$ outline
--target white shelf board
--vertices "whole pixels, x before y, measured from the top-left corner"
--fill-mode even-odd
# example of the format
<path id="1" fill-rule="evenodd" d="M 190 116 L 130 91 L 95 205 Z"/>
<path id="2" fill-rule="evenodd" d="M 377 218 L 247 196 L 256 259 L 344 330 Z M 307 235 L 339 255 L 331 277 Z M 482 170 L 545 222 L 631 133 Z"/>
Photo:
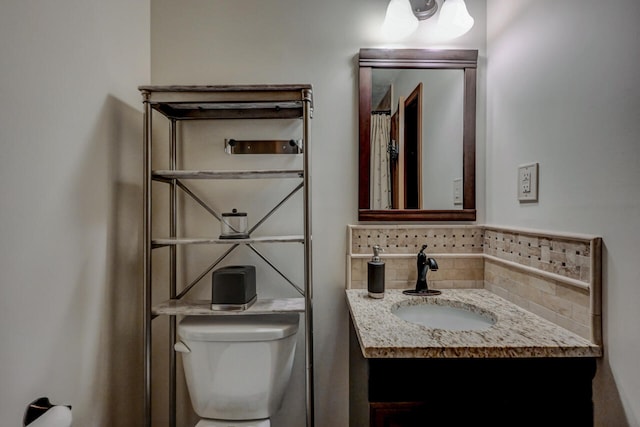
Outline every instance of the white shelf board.
<path id="1" fill-rule="evenodd" d="M 290 235 L 288 236 L 266 236 L 243 239 L 223 239 L 211 237 L 193 238 L 162 238 L 152 239 L 152 245 L 160 246 L 190 244 L 240 244 L 263 243 L 304 243 L 304 235 Z"/>
<path id="2" fill-rule="evenodd" d="M 284 170 L 237 170 L 233 171 L 207 170 L 159 170 L 153 171 L 153 178 L 176 179 L 208 179 L 212 180 L 217 179 L 266 179 L 289 178 L 303 178 L 303 170 Z"/>
<path id="3" fill-rule="evenodd" d="M 252 314 L 258 314 L 284 312 L 305 312 L 305 300 L 302 296 L 297 298 L 263 299 L 259 299 L 250 307 L 246 310 L 242 311 L 217 311 L 211 310 L 211 300 L 168 300 L 154 306 L 152 309 L 152 315 L 233 315 Z"/>

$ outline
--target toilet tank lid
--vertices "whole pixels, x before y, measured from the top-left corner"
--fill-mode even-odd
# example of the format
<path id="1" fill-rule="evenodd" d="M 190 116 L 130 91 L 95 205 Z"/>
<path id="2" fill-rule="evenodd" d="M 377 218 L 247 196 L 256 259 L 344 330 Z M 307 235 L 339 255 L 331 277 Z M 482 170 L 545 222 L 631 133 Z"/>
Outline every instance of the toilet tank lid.
<path id="1" fill-rule="evenodd" d="M 181 339 L 197 341 L 227 342 L 256 341 L 270 341 L 284 338 L 297 333 L 299 318 L 299 313 L 275 313 L 273 314 L 249 315 L 196 316 L 187 316 L 178 324 L 178 334 Z"/>

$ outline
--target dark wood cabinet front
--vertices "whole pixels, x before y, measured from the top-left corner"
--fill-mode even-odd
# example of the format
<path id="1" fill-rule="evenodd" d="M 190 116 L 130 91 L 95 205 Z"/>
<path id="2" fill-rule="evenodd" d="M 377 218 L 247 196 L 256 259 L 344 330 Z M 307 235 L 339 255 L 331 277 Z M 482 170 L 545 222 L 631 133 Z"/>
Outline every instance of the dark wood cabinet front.
<path id="1" fill-rule="evenodd" d="M 454 427 L 458 426 L 527 427 L 574 427 L 593 426 L 592 381 L 596 371 L 596 358 L 590 358 L 444 358 L 404 359 L 397 358 L 364 359 L 352 328 L 350 348 L 350 427 Z"/>
<path id="2" fill-rule="evenodd" d="M 427 417 L 426 405 L 414 402 L 374 402 L 370 404 L 370 427 L 421 427 L 426 425 Z"/>

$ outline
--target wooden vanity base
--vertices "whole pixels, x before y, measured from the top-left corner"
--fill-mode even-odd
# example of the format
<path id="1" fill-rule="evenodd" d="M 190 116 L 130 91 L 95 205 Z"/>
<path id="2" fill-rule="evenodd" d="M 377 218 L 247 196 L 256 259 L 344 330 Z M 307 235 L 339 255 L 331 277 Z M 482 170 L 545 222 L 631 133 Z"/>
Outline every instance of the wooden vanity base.
<path id="1" fill-rule="evenodd" d="M 592 380 L 596 370 L 596 359 L 591 357 L 577 358 L 445 358 L 405 359 L 398 358 L 368 359 L 363 357 L 352 324 L 350 330 L 350 426 L 354 427 L 483 426 L 593 426 Z"/>

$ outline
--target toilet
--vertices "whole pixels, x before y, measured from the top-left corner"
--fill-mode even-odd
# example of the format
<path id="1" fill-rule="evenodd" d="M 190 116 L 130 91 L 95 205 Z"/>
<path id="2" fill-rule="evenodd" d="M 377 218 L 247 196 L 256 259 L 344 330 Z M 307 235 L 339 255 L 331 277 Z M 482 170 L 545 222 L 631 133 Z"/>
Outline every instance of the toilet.
<path id="1" fill-rule="evenodd" d="M 195 427 L 267 427 L 271 425 L 269 418 L 280 408 L 285 390 L 288 384 L 293 363 L 299 319 L 299 313 L 273 313 L 256 315 L 187 316 L 179 324 L 177 329 L 179 340 L 174 346 L 175 350 L 181 353 L 187 386 L 194 411 L 201 419 Z"/>

